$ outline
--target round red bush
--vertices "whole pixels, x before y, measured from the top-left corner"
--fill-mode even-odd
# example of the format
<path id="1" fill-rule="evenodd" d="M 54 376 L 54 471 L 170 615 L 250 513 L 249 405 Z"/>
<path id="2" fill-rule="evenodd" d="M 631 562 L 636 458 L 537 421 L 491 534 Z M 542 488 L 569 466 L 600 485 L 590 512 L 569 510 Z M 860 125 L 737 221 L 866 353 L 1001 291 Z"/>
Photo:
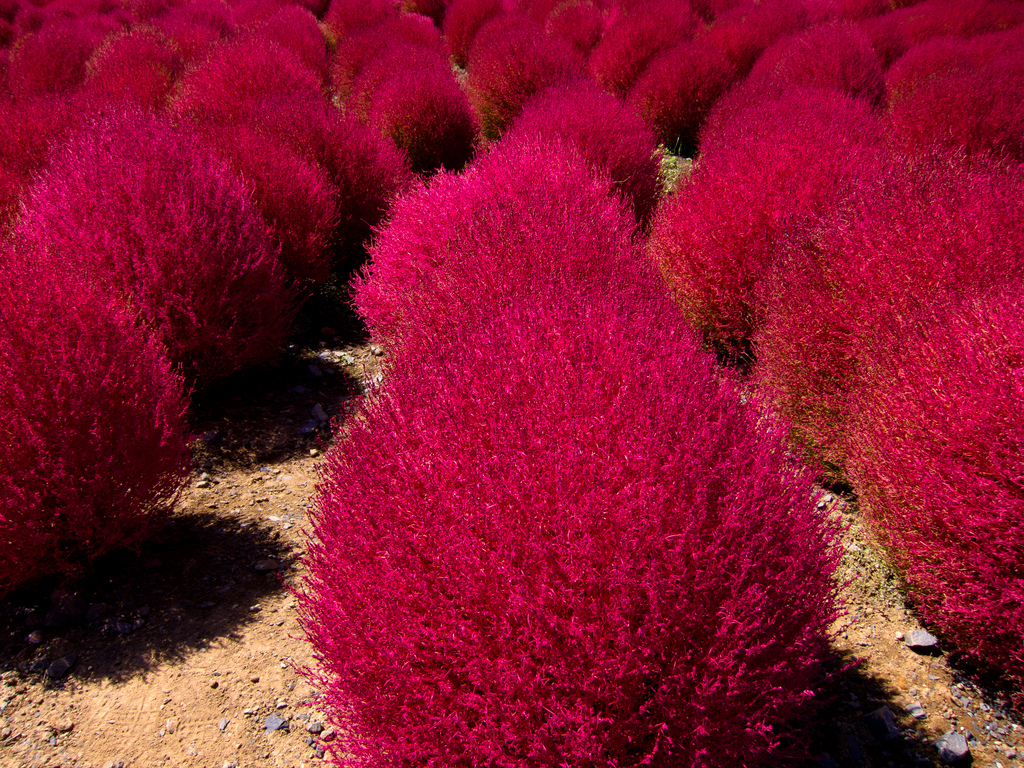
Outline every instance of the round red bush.
<path id="1" fill-rule="evenodd" d="M 328 39 L 333 45 L 360 29 L 373 26 L 398 14 L 397 8 L 392 0 L 330 0 L 329 6 L 322 20 L 323 28 Z"/>
<path id="2" fill-rule="evenodd" d="M 709 25 L 700 29 L 696 36 L 721 49 L 735 66 L 739 76 L 745 76 L 761 53 L 777 40 L 786 35 L 796 32 L 809 24 L 810 18 L 806 7 L 801 0 L 766 0 L 758 3 L 743 3 L 721 14 Z"/>
<path id="3" fill-rule="evenodd" d="M 327 40 L 320 28 L 316 18 L 309 10 L 297 5 L 285 5 L 254 27 L 255 34 L 295 53 L 308 68 L 317 75 L 321 82 L 327 82 L 330 59 Z"/>
<path id="4" fill-rule="evenodd" d="M 581 56 L 587 57 L 602 37 L 605 24 L 605 11 L 591 0 L 573 0 L 569 2 L 564 2 L 555 7 L 545 20 L 545 29 L 547 34 L 567 40 Z"/>
<path id="5" fill-rule="evenodd" d="M 20 38 L 12 49 L 8 72 L 10 87 L 15 94 L 24 97 L 33 97 L 70 91 L 81 83 L 86 73 L 86 63 L 102 39 L 102 32 L 77 20 L 69 20 L 61 23 L 52 23 L 32 34 Z"/>
<path id="6" fill-rule="evenodd" d="M 139 26 L 129 32 L 108 38 L 93 55 L 87 64 L 87 73 L 83 89 L 91 94 L 116 101 L 131 100 L 148 109 L 159 111 L 166 105 L 184 68 L 184 62 L 174 45 L 163 35 L 155 29 Z"/>
<path id="7" fill-rule="evenodd" d="M 451 59 L 457 66 L 465 68 L 468 62 L 470 49 L 478 31 L 489 20 L 504 13 L 505 9 L 503 0 L 454 0 L 448 9 L 444 19 L 442 30 L 446 49 Z"/>
<path id="8" fill-rule="evenodd" d="M 184 418 L 186 405 L 181 379 L 173 374 L 159 344 L 134 323 L 133 313 L 120 297 L 107 292 L 63 259 L 38 258 L 38 254 L 5 252 L 0 255 L 0 445 L 0 595 L 25 581 L 52 573 L 74 575 L 96 557 L 120 547 L 136 545 L 163 524 L 189 468 Z"/>
<path id="9" fill-rule="evenodd" d="M 295 302 L 285 287 L 284 273 L 272 244 L 270 231 L 260 215 L 245 184 L 190 133 L 138 112 L 126 111 L 100 120 L 86 129 L 59 153 L 32 187 L 17 229 L 18 238 L 56 264 L 82 270 L 130 305 L 141 320 L 164 344 L 173 363 L 201 384 L 276 356 L 289 328 Z"/>

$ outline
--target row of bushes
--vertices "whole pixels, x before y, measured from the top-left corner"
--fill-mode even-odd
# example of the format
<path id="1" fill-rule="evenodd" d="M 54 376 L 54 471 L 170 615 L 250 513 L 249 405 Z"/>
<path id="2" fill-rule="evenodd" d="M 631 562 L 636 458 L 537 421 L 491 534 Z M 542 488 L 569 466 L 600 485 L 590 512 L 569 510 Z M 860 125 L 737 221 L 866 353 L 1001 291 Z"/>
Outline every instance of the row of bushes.
<path id="1" fill-rule="evenodd" d="M 813 511 L 811 475 L 788 458 L 781 433 L 742 405 L 732 380 L 717 373 L 641 250 L 634 216 L 610 179 L 568 142 L 512 132 L 458 175 L 443 173 L 398 203 L 356 288 L 356 302 L 376 338 L 390 345 L 385 386 L 369 396 L 330 455 L 319 490 L 301 616 L 320 663 L 317 682 L 341 735 L 333 754 L 341 764 L 478 766 L 751 765 L 782 754 L 794 719 L 806 714 L 820 679 L 834 607 L 835 531 Z"/>

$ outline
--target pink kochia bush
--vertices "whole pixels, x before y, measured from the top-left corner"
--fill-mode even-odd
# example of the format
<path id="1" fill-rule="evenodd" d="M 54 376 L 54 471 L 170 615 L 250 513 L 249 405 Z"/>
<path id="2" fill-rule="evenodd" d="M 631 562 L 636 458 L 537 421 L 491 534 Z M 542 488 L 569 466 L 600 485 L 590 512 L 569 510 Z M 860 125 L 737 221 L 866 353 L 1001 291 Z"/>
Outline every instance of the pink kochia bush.
<path id="1" fill-rule="evenodd" d="M 658 210 L 649 246 L 675 297 L 694 327 L 710 342 L 741 354 L 749 336 L 765 319 L 764 281 L 778 256 L 780 239 L 805 217 L 822 214 L 841 201 L 848 188 L 875 173 L 881 137 L 878 121 L 866 102 L 834 91 L 796 89 L 765 103 L 753 98 L 745 108 L 729 105 L 730 117 L 700 140 L 705 149 L 693 173 Z"/>
<path id="2" fill-rule="evenodd" d="M 484 24 L 491 19 L 504 13 L 505 7 L 503 0 L 454 0 L 446 12 L 442 28 L 446 49 L 454 64 L 464 68 L 467 64 L 470 49 L 477 33 Z"/>
<path id="3" fill-rule="evenodd" d="M 169 100 L 172 91 L 184 69 L 184 61 L 174 45 L 157 30 L 140 26 L 129 32 L 109 37 L 94 54 L 87 64 L 84 88 L 89 92 L 115 100 L 132 100 L 153 111 L 161 110 Z"/>
<path id="4" fill-rule="evenodd" d="M 87 127 L 58 154 L 30 190 L 16 236 L 52 268 L 81 269 L 131 305 L 138 318 L 163 342 L 173 363 L 191 377 L 203 383 L 275 356 L 289 327 L 294 305 L 269 231 L 244 183 L 192 135 L 142 113 L 126 109 Z"/>
<path id="5" fill-rule="evenodd" d="M 526 135 L 506 137 L 459 175 L 440 173 L 396 201 L 389 223 L 378 234 L 370 249 L 371 260 L 354 282 L 354 305 L 366 322 L 372 335 L 396 353 L 403 347 L 430 346 L 436 336 L 435 327 L 443 317 L 455 319 L 479 305 L 496 303 L 514 285 L 527 290 L 556 267 L 581 285 L 623 280 L 608 265 L 611 255 L 595 262 L 595 254 L 616 253 L 616 244 L 629 240 L 637 228 L 607 174 L 595 175 L 582 155 L 568 144 Z M 466 248 L 472 243 L 474 256 L 492 265 L 470 294 L 452 290 L 463 279 L 456 276 L 466 269 Z M 577 203 L 588 216 L 575 230 L 561 223 L 574 217 Z M 458 325 L 454 319 L 445 328 Z"/>
<path id="6" fill-rule="evenodd" d="M 350 766 L 727 766 L 760 764 L 776 752 L 789 720 L 806 713 L 820 674 L 833 608 L 834 535 L 811 509 L 811 479 L 790 463 L 778 432 L 764 432 L 681 323 L 657 279 L 626 237 L 611 238 L 593 223 L 606 215 L 608 196 L 564 199 L 550 208 L 526 207 L 528 225 L 577 241 L 583 228 L 612 248 L 588 253 L 591 271 L 609 280 L 576 281 L 577 267 L 539 243 L 519 255 L 547 264 L 547 272 L 524 284 L 487 250 L 507 212 L 485 205 L 474 223 L 452 218 L 454 242 L 464 226 L 478 236 L 462 242 L 446 291 L 434 294 L 436 336 L 421 356 L 399 356 L 383 389 L 368 399 L 339 449 L 331 454 L 320 487 L 300 615 L 320 662 L 317 683 L 341 736 L 332 746 L 337 763 Z M 467 307 L 456 320 L 448 314 L 453 294 Z M 504 296 L 476 294 L 480 284 L 500 286 Z M 620 231 L 628 229 L 629 213 L 620 209 Z"/>
<path id="7" fill-rule="evenodd" d="M 352 95 L 353 111 L 364 117 L 369 124 L 394 141 L 405 153 L 413 170 L 419 172 L 431 172 L 442 167 L 453 170 L 459 170 L 471 156 L 478 130 L 476 117 L 465 94 L 456 80 L 449 63 L 439 51 L 424 46 L 394 45 L 365 67 L 355 83 Z"/>
<path id="8" fill-rule="evenodd" d="M 623 198 L 630 203 L 639 223 L 646 225 L 660 197 L 661 192 L 660 165 L 655 155 L 657 144 L 655 136 L 633 109 L 614 96 L 605 92 L 592 82 L 582 81 L 568 86 L 554 86 L 540 92 L 528 102 L 505 136 L 505 141 L 525 136 L 562 141 L 574 147 L 593 169 L 608 175 Z"/>
<path id="9" fill-rule="evenodd" d="M 101 33 L 95 28 L 75 20 L 68 20 L 47 26 L 39 31 L 19 39 L 12 50 L 8 73 L 11 90 L 19 96 L 35 97 L 55 93 L 67 92 L 80 84 L 86 73 L 86 63 L 102 39 Z"/>
<path id="10" fill-rule="evenodd" d="M 526 16 L 509 14 L 494 18 L 481 28 L 470 50 L 468 68 L 468 89 L 470 100 L 480 119 L 484 136 L 491 139 L 498 138 L 518 114 L 529 97 L 547 86 L 571 83 L 585 78 L 586 74 L 582 58 L 570 45 L 561 39 L 547 36 L 541 25 Z"/>
<path id="11" fill-rule="evenodd" d="M 0 253 L 0 587 L 0 595 L 26 580 L 50 573 L 74 574 L 94 558 L 116 548 L 136 544 L 165 522 L 177 489 L 189 470 L 184 418 L 186 403 L 180 378 L 172 373 L 159 344 L 135 325 L 130 306 L 63 261 L 37 260 L 35 253 Z"/>

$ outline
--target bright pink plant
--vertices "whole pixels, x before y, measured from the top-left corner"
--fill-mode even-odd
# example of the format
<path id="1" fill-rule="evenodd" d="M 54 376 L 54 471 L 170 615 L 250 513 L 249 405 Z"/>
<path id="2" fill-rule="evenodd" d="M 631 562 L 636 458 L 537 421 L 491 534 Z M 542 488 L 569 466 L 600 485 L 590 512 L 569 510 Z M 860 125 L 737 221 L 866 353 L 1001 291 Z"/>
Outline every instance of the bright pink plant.
<path id="1" fill-rule="evenodd" d="M 321 82 L 327 82 L 330 62 L 327 40 L 320 28 L 316 18 L 310 11 L 298 5 L 286 5 L 257 25 L 254 30 L 257 35 L 272 41 L 296 54 L 309 69 L 317 75 Z"/>
<path id="2" fill-rule="evenodd" d="M 435 25 L 440 26 L 443 22 L 444 17 L 451 0 L 398 0 L 398 7 L 405 14 L 414 14 L 424 16 L 430 19 Z"/>
<path id="3" fill-rule="evenodd" d="M 9 83 L 12 91 L 21 97 L 33 97 L 69 91 L 78 86 L 86 75 L 86 63 L 102 39 L 102 34 L 94 27 L 76 20 L 67 22 L 49 24 L 37 32 L 20 38 L 12 49 L 8 72 Z"/>
<path id="4" fill-rule="evenodd" d="M 421 46 L 433 50 L 441 51 L 441 43 L 438 31 L 424 16 L 403 14 L 388 19 L 376 25 L 355 32 L 339 42 L 332 56 L 331 65 L 331 83 L 338 102 L 345 103 L 350 97 L 355 81 L 366 66 L 392 46 Z"/>
<path id="5" fill-rule="evenodd" d="M 66 253 L 56 260 L 6 251 L 0 254 L 0 427 L 0 595 L 30 579 L 52 573 L 75 574 L 96 557 L 119 547 L 136 545 L 164 522 L 189 467 L 184 415 L 186 406 L 181 379 L 172 373 L 159 344 L 134 324 L 131 308 L 119 297 L 105 292 L 88 274 L 69 267 Z"/>
<path id="6" fill-rule="evenodd" d="M 799 0 L 764 0 L 758 3 L 742 3 L 720 15 L 709 25 L 700 29 L 696 36 L 721 49 L 735 66 L 739 76 L 745 76 L 761 53 L 777 40 L 786 35 L 791 34 L 807 26 L 809 22 L 809 15 L 804 3 Z"/>
<path id="7" fill-rule="evenodd" d="M 529 97 L 548 86 L 576 82 L 586 77 L 586 71 L 580 55 L 561 39 L 547 36 L 541 25 L 523 15 L 503 15 L 490 20 L 479 31 L 470 50 L 468 69 L 468 89 L 470 100 L 480 118 L 483 134 L 490 139 L 498 138 L 518 114 Z"/>
<path id="8" fill-rule="evenodd" d="M 458 84 L 446 58 L 438 51 L 420 46 L 394 46 L 366 67 L 356 82 L 353 93 L 353 102 L 362 101 L 366 104 L 362 111 L 368 123 L 393 141 L 406 154 L 413 171 L 427 173 L 442 168 L 458 171 L 472 155 L 479 128 L 467 97 Z"/>
<path id="9" fill-rule="evenodd" d="M 739 76 L 735 66 L 719 47 L 704 38 L 698 38 L 678 45 L 653 60 L 645 70 L 629 93 L 629 101 L 637 108 L 665 145 L 687 155 L 694 154 L 701 128 L 712 106 Z"/>
<path id="10" fill-rule="evenodd" d="M 545 29 L 547 34 L 567 40 L 581 56 L 588 56 L 601 38 L 605 23 L 605 11 L 591 0 L 572 0 L 560 4 L 549 14 L 545 21 Z"/>
<path id="11" fill-rule="evenodd" d="M 505 138 L 458 175 L 442 172 L 397 200 L 388 225 L 380 230 L 370 249 L 371 261 L 354 281 L 354 303 L 373 336 L 396 351 L 401 345 L 430 344 L 432 329 L 443 317 L 456 318 L 478 304 L 492 304 L 482 297 L 503 294 L 512 286 L 531 286 L 554 268 L 579 284 L 616 282 L 623 279 L 606 265 L 611 256 L 594 263 L 594 254 L 622 250 L 616 244 L 630 239 L 637 225 L 606 174 L 593 175 L 581 154 L 568 144 L 540 140 L 534 135 Z M 491 263 L 486 281 L 464 295 L 450 290 L 453 271 L 466 270 L 467 243 L 473 243 L 473 257 Z M 561 222 L 575 219 L 574 199 L 587 215 L 574 230 Z"/>
<path id="12" fill-rule="evenodd" d="M 561 141 L 573 146 L 595 171 L 607 174 L 619 194 L 629 202 L 641 227 L 646 226 L 661 196 L 660 165 L 655 155 L 657 144 L 654 134 L 644 123 L 636 111 L 616 97 L 600 89 L 594 82 L 583 81 L 569 86 L 555 86 L 541 91 L 528 102 L 505 136 L 506 141 L 531 136 L 541 140 Z"/>
<path id="13" fill-rule="evenodd" d="M 52 149 L 62 143 L 74 132 L 85 117 L 74 100 L 62 95 L 52 95 L 33 99 L 0 99 L 0 160 L 11 169 L 27 176 L 37 172 L 43 168 Z"/>
<path id="14" fill-rule="evenodd" d="M 467 65 L 470 49 L 478 31 L 489 20 L 505 13 L 505 3 L 501 0 L 454 0 L 446 12 L 442 28 L 446 49 L 453 62 L 464 69 Z"/>
<path id="15" fill-rule="evenodd" d="M 1024 9 L 1019 4 L 1005 0 L 965 0 L 961 2 L 951 3 L 940 0 L 927 0 L 899 11 L 897 17 L 900 25 L 909 42 L 915 44 L 937 36 L 948 35 L 966 38 L 981 34 L 1003 30 L 1021 25 L 1024 21 Z"/>
<path id="16" fill-rule="evenodd" d="M 446 176 L 427 191 L 462 204 L 471 189 L 478 207 L 468 221 L 454 213 L 433 228 L 459 265 L 424 305 L 433 311 L 415 319 L 430 342 L 419 355 L 394 359 L 385 389 L 371 397 L 328 463 L 320 486 L 300 615 L 321 665 L 315 680 L 341 737 L 331 745 L 337 763 L 349 766 L 691 766 L 703 768 L 759 764 L 775 753 L 791 719 L 807 713 L 821 670 L 834 609 L 835 535 L 811 507 L 811 478 L 791 464 L 778 432 L 764 433 L 681 324 L 656 277 L 629 244 L 629 215 L 620 210 L 617 238 L 599 226 L 612 201 L 581 174 L 558 181 L 563 169 L 556 161 L 547 205 L 506 166 L 471 167 L 467 180 Z M 516 233 L 516 222 L 546 239 L 521 238 L 498 259 L 490 248 Z M 581 242 L 581 229 L 591 238 L 587 254 L 548 249 L 548 243 Z M 531 176 L 542 172 L 547 156 L 530 165 Z M 517 260 L 539 265 L 506 271 Z M 452 318 L 453 302 L 466 309 Z"/>
<path id="17" fill-rule="evenodd" d="M 87 64 L 87 74 L 83 88 L 91 94 L 108 98 L 115 101 L 131 100 L 153 111 L 160 111 L 167 103 L 173 89 L 184 68 L 184 61 L 173 44 L 155 29 L 138 26 L 131 31 L 109 37 L 97 50 Z"/>
<path id="18" fill-rule="evenodd" d="M 232 39 L 217 45 L 202 64 L 182 77 L 179 90 L 172 103 L 173 110 L 180 115 L 202 120 L 234 120 L 255 100 L 287 95 L 300 100 L 313 98 L 322 93 L 322 83 L 295 53 L 265 39 L 246 36 Z"/>
<path id="19" fill-rule="evenodd" d="M 370 27 L 398 14 L 395 4 L 392 0 L 330 0 L 330 4 L 322 20 L 324 31 L 331 43 L 337 43 L 361 28 Z"/>
<path id="20" fill-rule="evenodd" d="M 783 39 L 768 48 L 756 62 L 750 74 L 748 87 L 761 90 L 766 96 L 783 91 L 791 86 L 833 89 L 865 99 L 875 107 L 881 106 L 885 89 L 881 61 L 872 48 L 868 37 L 854 25 L 847 23 L 818 25 Z"/>
<path id="21" fill-rule="evenodd" d="M 750 334 L 764 322 L 766 308 L 760 295 L 762 283 L 777 257 L 779 239 L 806 216 L 819 215 L 838 203 L 847 187 L 874 173 L 881 136 L 878 121 L 866 102 L 832 91 L 796 89 L 768 102 L 755 101 L 724 124 L 713 137 L 702 138 L 703 154 L 692 175 L 661 208 L 656 218 L 649 246 L 688 320 L 710 341 L 724 346 L 729 353 L 742 355 Z"/>
<path id="22" fill-rule="evenodd" d="M 325 281 L 330 275 L 334 258 L 334 241 L 339 219 L 335 189 L 327 172 L 321 167 L 292 150 L 280 139 L 243 126 L 219 128 L 206 134 L 209 141 L 251 187 L 255 204 L 272 229 L 279 247 L 280 259 L 290 286 L 299 289 Z"/>
<path id="23" fill-rule="evenodd" d="M 294 301 L 285 287 L 284 273 L 272 244 L 270 232 L 253 203 L 247 187 L 224 162 L 213 157 L 192 135 L 139 112 L 123 111 L 97 122 L 68 144 L 33 185 L 17 228 L 18 239 L 49 260 L 49 269 L 79 269 L 130 304 L 134 313 L 167 347 L 170 359 L 192 378 L 204 383 L 275 356 L 290 325 Z"/>
<path id="24" fill-rule="evenodd" d="M 686 0 L 648 0 L 633 7 L 619 6 L 609 15 L 602 38 L 590 54 L 587 63 L 592 74 L 605 88 L 624 97 L 653 57 L 689 38 L 698 28 L 699 20 Z"/>

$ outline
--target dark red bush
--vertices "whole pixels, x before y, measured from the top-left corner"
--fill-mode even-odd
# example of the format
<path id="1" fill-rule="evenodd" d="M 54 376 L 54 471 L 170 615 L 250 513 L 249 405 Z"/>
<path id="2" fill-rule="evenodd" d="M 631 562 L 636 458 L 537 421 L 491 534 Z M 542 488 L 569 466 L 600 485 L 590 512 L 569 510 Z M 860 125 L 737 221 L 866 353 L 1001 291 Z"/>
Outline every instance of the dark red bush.
<path id="1" fill-rule="evenodd" d="M 184 67 L 184 62 L 174 45 L 156 29 L 138 26 L 131 31 L 109 37 L 97 50 L 87 64 L 84 91 L 116 101 L 131 100 L 153 111 L 161 110 L 167 103 Z"/>
<path id="2" fill-rule="evenodd" d="M 764 50 L 781 37 L 795 32 L 807 26 L 810 18 L 804 3 L 799 0 L 764 0 L 758 3 L 743 3 L 718 16 L 713 23 L 700 29 L 696 36 L 721 49 L 734 65 L 740 77 L 746 75 Z"/>
<path id="3" fill-rule="evenodd" d="M 694 154 L 701 128 L 713 105 L 739 76 L 735 66 L 721 50 L 703 37 L 679 44 L 653 60 L 630 91 L 629 102 L 635 106 L 665 145 L 687 155 Z"/>
<path id="4" fill-rule="evenodd" d="M 392 0 L 330 0 L 329 6 L 322 20 L 323 28 L 328 40 L 333 44 L 339 42 L 349 35 L 362 28 L 373 26 L 398 14 L 395 4 Z"/>
<path id="5" fill-rule="evenodd" d="M 586 77 L 585 67 L 578 53 L 562 40 L 547 36 L 541 26 L 527 17 L 518 15 L 503 15 L 489 21 L 479 30 L 469 55 L 468 72 L 468 91 L 470 100 L 480 118 L 483 134 L 488 138 L 498 138 L 518 114 L 529 97 L 546 87 L 578 81 Z"/>
<path id="6" fill-rule="evenodd" d="M 927 0 L 899 11 L 897 19 L 910 44 L 916 44 L 937 36 L 948 35 L 966 38 L 981 34 L 1003 30 L 1021 25 L 1024 21 L 1024 9 L 1019 4 L 1005 0 L 968 0 L 952 3 L 941 0 Z"/>
<path id="7" fill-rule="evenodd" d="M 222 40 L 222 36 L 214 29 L 206 25 L 174 17 L 156 19 L 153 25 L 174 44 L 187 64 L 197 65 L 202 62 L 218 43 Z"/>
<path id="8" fill-rule="evenodd" d="M 248 189 L 224 162 L 213 157 L 191 132 L 174 129 L 154 117 L 127 110 L 92 125 L 57 154 L 31 189 L 16 232 L 26 246 L 54 261 L 49 269 L 79 269 L 130 304 L 140 319 L 165 344 L 173 363 L 202 384 L 276 355 L 293 315 L 293 299 L 285 287 L 284 272 L 272 247 L 270 230 L 254 205 Z"/>
<path id="9" fill-rule="evenodd" d="M 651 59 L 659 53 L 678 44 L 693 35 L 700 22 L 686 0 L 648 0 L 631 7 L 619 5 L 610 12 L 600 42 L 595 46 L 588 59 L 588 67 L 594 76 L 605 88 L 622 96 L 626 95 Z"/>
<path id="10" fill-rule="evenodd" d="M 20 38 L 12 49 L 8 72 L 10 87 L 15 94 L 24 97 L 35 97 L 49 94 L 67 92 L 77 87 L 86 75 L 86 63 L 102 39 L 102 34 L 94 27 L 74 20 L 50 24 L 36 32 Z"/>
<path id="11" fill-rule="evenodd" d="M 871 47 L 868 37 L 854 25 L 846 23 L 818 25 L 783 39 L 768 48 L 756 62 L 750 74 L 748 87 L 761 90 L 766 96 L 781 92 L 792 86 L 834 89 L 866 100 L 876 108 L 882 104 L 885 89 L 881 60 Z"/>
<path id="12" fill-rule="evenodd" d="M 479 130 L 476 117 L 465 94 L 456 80 L 447 59 L 438 51 L 420 46 L 394 46 L 365 68 L 355 83 L 352 100 L 357 114 L 362 113 L 369 124 L 394 141 L 405 153 L 413 170 L 427 174 L 441 167 L 452 170 L 459 170 L 471 157 Z"/>
<path id="13" fill-rule="evenodd" d="M 467 66 L 470 49 L 478 31 L 489 20 L 504 13 L 505 7 L 503 0 L 454 0 L 446 12 L 442 28 L 446 50 L 454 63 L 463 68 Z"/>
<path id="14" fill-rule="evenodd" d="M 418 199 L 438 193 L 465 211 L 468 190 L 478 206 L 469 220 L 453 214 L 433 229 L 459 266 L 429 301 L 432 345 L 392 364 L 385 389 L 370 399 L 329 461 L 320 487 L 300 616 L 321 665 L 315 680 L 341 738 L 331 746 L 341 764 L 387 766 L 727 766 L 760 764 L 776 752 L 791 718 L 804 714 L 812 699 L 833 618 L 834 535 L 812 511 L 810 478 L 792 467 L 778 433 L 765 434 L 681 325 L 660 284 L 629 243 L 630 216 L 620 210 L 617 238 L 598 225 L 614 202 L 581 173 L 559 180 L 566 168 L 543 157 L 515 169 L 559 183 L 542 206 L 536 187 L 519 183 L 507 164 L 443 179 Z M 547 238 L 527 239 L 495 259 L 490 246 L 516 234 L 515 221 Z M 581 242 L 583 229 L 591 246 L 585 258 L 567 248 L 551 251 L 547 243 Z M 509 258 L 545 266 L 515 272 L 505 273 Z M 465 304 L 467 312 L 451 317 L 451 303 Z"/>
<path id="15" fill-rule="evenodd" d="M 334 259 L 335 236 L 339 222 L 335 187 L 324 169 L 291 149 L 280 140 L 249 127 L 222 127 L 206 134 L 218 152 L 252 188 L 255 204 L 273 230 L 288 283 L 296 290 L 325 281 L 330 275 Z"/>
<path id="16" fill-rule="evenodd" d="M 413 14 L 425 16 L 431 20 L 435 25 L 440 26 L 443 21 L 447 8 L 451 4 L 451 0 L 398 0 L 398 8 L 405 14 Z"/>
<path id="17" fill-rule="evenodd" d="M 807 216 L 821 214 L 839 202 L 847 187 L 874 173 L 881 137 L 878 121 L 866 102 L 834 91 L 794 89 L 776 100 L 756 101 L 721 126 L 716 134 L 702 139 L 702 156 L 692 175 L 658 211 L 649 245 L 686 317 L 708 340 L 741 354 L 751 333 L 764 322 L 766 308 L 760 293 L 764 281 L 778 255 L 778 243 L 788 230 Z"/>
<path id="18" fill-rule="evenodd" d="M 657 145 L 655 136 L 632 108 L 591 82 L 583 81 L 569 86 L 556 86 L 543 90 L 530 99 L 505 136 L 505 141 L 531 136 L 543 141 L 562 141 L 572 146 L 595 171 L 606 174 L 612 181 L 615 189 L 631 206 L 640 225 L 646 226 L 661 195 L 660 164 L 655 155 Z"/>
<path id="19" fill-rule="evenodd" d="M 6 251 L 0 254 L 0 585 L 0 594 L 30 579 L 52 573 L 74 574 L 98 556 L 119 547 L 135 545 L 163 524 L 189 467 L 184 418 L 186 402 L 180 378 L 173 375 L 158 343 L 133 324 L 133 312 L 120 297 L 109 294 L 62 258 L 57 261 Z"/>
<path id="20" fill-rule="evenodd" d="M 0 99 L 0 161 L 10 169 L 28 176 L 40 171 L 46 164 L 50 151 L 68 138 L 77 128 L 84 116 L 73 100 L 60 94 L 32 99 Z"/>
<path id="21" fill-rule="evenodd" d="M 545 20 L 545 29 L 548 34 L 566 40 L 582 56 L 587 57 L 601 38 L 605 23 L 605 11 L 591 0 L 572 0 L 559 4 Z"/>
<path id="22" fill-rule="evenodd" d="M 253 37 L 239 37 L 217 45 L 205 61 L 183 77 L 172 107 L 180 115 L 199 120 L 235 120 L 253 101 L 287 95 L 300 100 L 311 99 L 322 93 L 322 83 L 295 53 L 269 41 Z"/>
<path id="23" fill-rule="evenodd" d="M 441 43 L 438 31 L 426 18 L 418 15 L 404 14 L 386 20 L 374 26 L 355 32 L 339 42 L 332 56 L 331 69 L 331 81 L 334 92 L 339 102 L 344 103 L 350 98 L 355 81 L 366 66 L 392 46 L 422 46 L 432 50 L 441 51 Z"/>

